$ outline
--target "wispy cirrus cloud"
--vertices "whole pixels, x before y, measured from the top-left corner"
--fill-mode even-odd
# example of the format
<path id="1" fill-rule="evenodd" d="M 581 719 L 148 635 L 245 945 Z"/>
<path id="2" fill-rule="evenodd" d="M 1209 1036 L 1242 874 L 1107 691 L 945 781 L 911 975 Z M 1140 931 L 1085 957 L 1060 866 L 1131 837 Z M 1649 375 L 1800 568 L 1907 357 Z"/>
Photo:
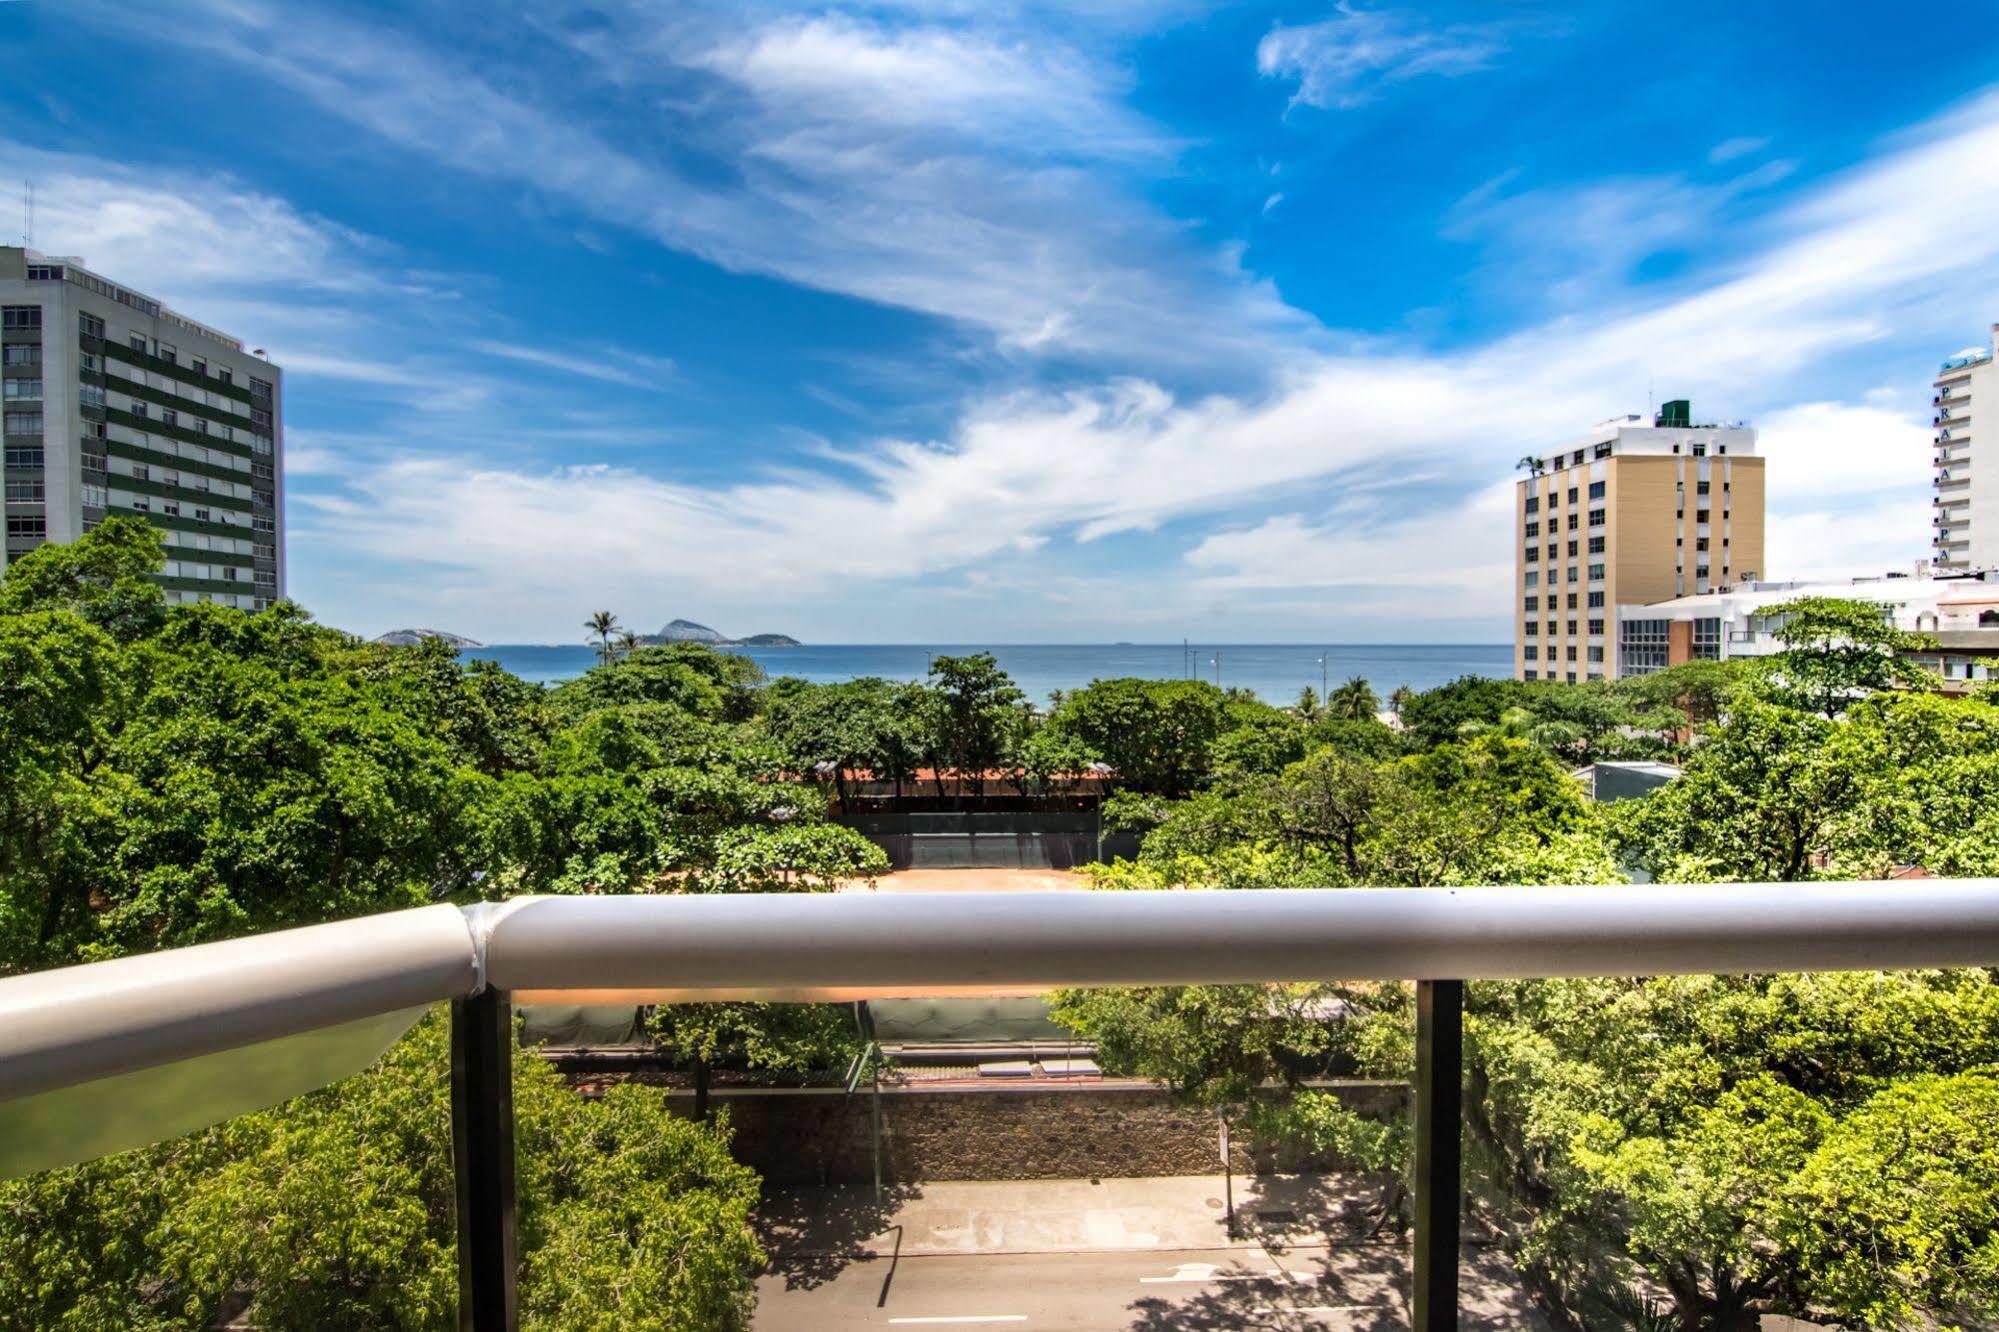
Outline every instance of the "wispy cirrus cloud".
<path id="1" fill-rule="evenodd" d="M 1377 98 L 1388 86 L 1425 77 L 1455 77 L 1487 70 L 1500 58 L 1519 29 L 1517 24 L 1502 20 L 1432 26 L 1419 14 L 1407 11 L 1365 10 L 1341 2 L 1334 16 L 1312 24 L 1273 27 L 1257 47 L 1257 67 L 1264 76 L 1297 82 L 1292 104 L 1337 109 L 1357 107 Z"/>
<path id="2" fill-rule="evenodd" d="M 1073 357 L 1125 368 L 1256 375 L 1314 342 L 1316 326 L 1242 268 L 1229 247 L 1204 247 L 1123 174 L 1134 160 L 1161 164 L 1177 146 L 1124 102 L 1129 75 L 1080 45 L 1024 37 L 970 18 L 913 26 L 870 17 L 611 4 L 524 14 L 568 50 L 576 78 L 558 88 L 517 67 L 498 80 L 389 23 L 362 22 L 313 6 L 272 7 L 246 0 L 205 0 L 217 22 L 152 21 L 155 38 L 294 91 L 322 109 L 449 170 L 529 187 L 602 224 L 628 229 L 735 272 L 760 274 L 941 318 L 977 333 L 1004 355 Z M 576 81 L 604 90 L 605 106 L 571 95 Z M 85 7 L 104 21 L 131 25 L 130 11 Z M 632 107 L 644 107 L 640 133 L 631 132 Z"/>
<path id="3" fill-rule="evenodd" d="M 689 597 L 804 601 L 993 566 L 1058 570 L 1099 543 L 1201 518 L 1177 569 L 1145 571 L 1146 601 L 1160 600 L 1159 578 L 1176 579 L 1185 605 L 1317 593 L 1350 610 L 1433 593 L 1467 616 L 1499 603 L 1512 552 L 1505 480 L 1522 447 L 1562 439 L 1641 400 L 1648 373 L 1704 402 L 1767 415 L 1770 467 L 1784 488 L 1772 505 L 1770 574 L 1796 576 L 1904 565 L 1924 553 L 1923 483 L 1927 468 L 1919 401 L 1798 398 L 1792 385 L 1813 362 L 1877 343 L 1893 328 L 1916 348 L 1912 379 L 1965 316 L 1965 286 L 1999 263 L 1999 236 L 1980 223 L 1999 202 L 1999 99 L 1986 99 L 1945 118 L 1777 216 L 1761 253 L 1673 297 L 1587 319 L 1567 316 L 1450 356 L 1380 346 L 1313 358 L 1267 394 L 1183 397 L 1142 379 L 1056 394 L 1014 394 L 973 404 L 946 439 L 885 442 L 837 453 L 830 470 L 777 471 L 725 486 L 687 486 L 632 468 L 497 469 L 459 458 L 410 459 L 362 479 L 359 492 L 315 516 L 322 536 L 441 576 L 409 580 L 398 619 L 451 604 L 474 616 L 554 616 L 578 597 L 578 570 L 614 602 L 654 605 L 664 584 Z M 1944 174 L 1955 182 L 1962 209 L 1915 207 L 1909 185 Z M 1452 481 L 1409 480 L 1441 469 Z M 1356 481 L 1370 490 L 1338 499 Z"/>

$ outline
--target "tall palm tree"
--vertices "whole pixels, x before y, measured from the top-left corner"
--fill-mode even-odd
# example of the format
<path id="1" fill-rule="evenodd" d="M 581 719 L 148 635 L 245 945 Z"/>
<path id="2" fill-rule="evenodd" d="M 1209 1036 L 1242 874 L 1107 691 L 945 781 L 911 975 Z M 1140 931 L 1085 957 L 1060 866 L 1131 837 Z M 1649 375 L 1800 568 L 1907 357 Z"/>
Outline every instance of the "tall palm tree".
<path id="1" fill-rule="evenodd" d="M 609 611 L 595 611 L 584 624 L 597 647 L 599 665 L 608 664 L 613 636 L 619 632 L 620 627 L 614 613 Z"/>
<path id="2" fill-rule="evenodd" d="M 1311 723 L 1319 718 L 1323 706 L 1317 692 L 1309 685 L 1302 688 L 1292 711 L 1304 722 Z"/>
<path id="3" fill-rule="evenodd" d="M 1388 701 L 1391 709 L 1400 715 L 1406 705 L 1416 697 L 1416 692 L 1408 683 L 1397 686 L 1391 693 Z"/>
<path id="4" fill-rule="evenodd" d="M 1340 686 L 1330 692 L 1325 701 L 1326 713 L 1333 717 L 1352 720 L 1365 720 L 1373 717 L 1380 708 L 1379 698 L 1367 680 L 1360 676 L 1353 676 Z"/>
<path id="5" fill-rule="evenodd" d="M 640 641 L 637 635 L 628 630 L 623 630 L 616 635 L 615 646 L 617 656 L 621 658 L 629 655 L 640 646 Z"/>

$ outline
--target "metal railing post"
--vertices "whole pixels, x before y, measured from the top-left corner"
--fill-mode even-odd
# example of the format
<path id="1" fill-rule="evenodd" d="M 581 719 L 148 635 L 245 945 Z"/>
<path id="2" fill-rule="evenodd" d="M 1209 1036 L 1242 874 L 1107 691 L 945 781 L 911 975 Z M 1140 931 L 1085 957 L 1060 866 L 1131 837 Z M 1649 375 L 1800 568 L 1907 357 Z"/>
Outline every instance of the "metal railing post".
<path id="1" fill-rule="evenodd" d="M 1462 1191 L 1461 1160 L 1463 1050 L 1462 1020 L 1464 983 L 1460 980 L 1430 980 L 1417 983 L 1414 1209 L 1415 1213 L 1413 1332 L 1454 1332 L 1458 1324 L 1459 1295 L 1458 1286 Z"/>
<path id="2" fill-rule="evenodd" d="M 514 1134 L 511 1082 L 514 1037 L 511 1001 L 506 992 L 490 989 L 452 1002 L 451 1080 L 459 1281 L 459 1326 L 462 1332 L 515 1332 L 518 1325 Z"/>

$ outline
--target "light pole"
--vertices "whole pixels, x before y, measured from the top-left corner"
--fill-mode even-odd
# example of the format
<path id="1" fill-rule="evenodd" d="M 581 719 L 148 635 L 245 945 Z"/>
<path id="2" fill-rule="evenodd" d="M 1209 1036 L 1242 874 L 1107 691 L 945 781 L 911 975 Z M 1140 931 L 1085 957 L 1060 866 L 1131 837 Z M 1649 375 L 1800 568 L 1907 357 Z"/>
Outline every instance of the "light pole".
<path id="1" fill-rule="evenodd" d="M 1329 685 L 1328 664 L 1328 654 L 1323 652 L 1317 663 L 1321 666 L 1321 675 L 1322 679 L 1320 695 L 1323 702 L 1327 694 Z"/>

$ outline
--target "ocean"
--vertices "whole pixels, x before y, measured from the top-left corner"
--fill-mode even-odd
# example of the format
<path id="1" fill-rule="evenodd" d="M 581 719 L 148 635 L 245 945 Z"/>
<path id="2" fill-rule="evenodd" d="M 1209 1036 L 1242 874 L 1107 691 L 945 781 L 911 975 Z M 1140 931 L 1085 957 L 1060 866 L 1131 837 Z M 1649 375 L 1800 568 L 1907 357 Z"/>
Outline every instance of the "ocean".
<path id="1" fill-rule="evenodd" d="M 1442 645 L 1194 645 L 1184 653 L 1181 644 L 1121 644 L 1101 645 L 841 645 L 728 649 L 756 660 L 772 677 L 792 676 L 823 684 L 870 676 L 904 680 L 923 679 L 932 657 L 990 651 L 1029 697 L 1044 705 L 1051 691 L 1076 689 L 1098 678 L 1132 677 L 1170 679 L 1191 674 L 1227 687 L 1247 687 L 1269 703 L 1290 703 L 1307 684 L 1319 690 L 1322 678 L 1335 687 L 1351 676 L 1365 677 L 1381 697 L 1404 683 L 1421 691 L 1466 674 L 1505 677 L 1512 672 L 1512 650 L 1508 644 Z M 579 675 L 595 664 L 595 648 L 579 645 L 497 645 L 464 651 L 464 657 L 493 660 L 525 679 L 553 683 Z"/>

